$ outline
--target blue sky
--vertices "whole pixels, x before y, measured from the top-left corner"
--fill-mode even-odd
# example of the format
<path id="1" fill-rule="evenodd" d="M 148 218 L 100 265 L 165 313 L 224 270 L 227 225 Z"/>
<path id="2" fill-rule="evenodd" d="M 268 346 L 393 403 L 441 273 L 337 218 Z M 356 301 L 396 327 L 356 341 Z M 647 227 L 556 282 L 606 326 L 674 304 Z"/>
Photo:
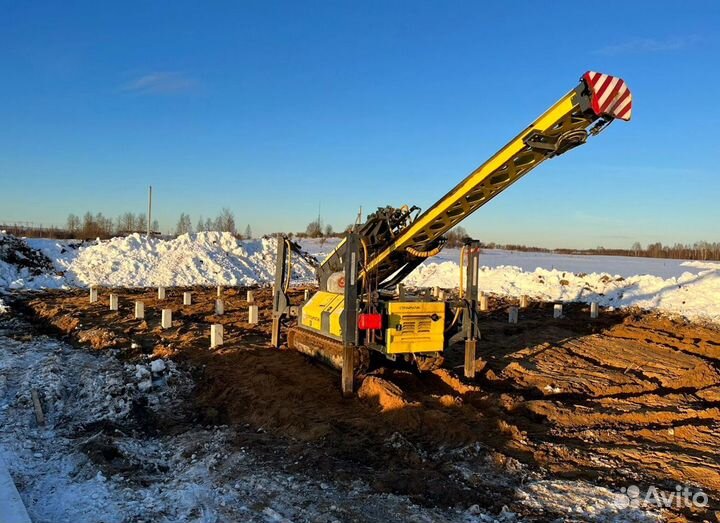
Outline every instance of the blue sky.
<path id="1" fill-rule="evenodd" d="M 172 228 L 183 210 L 195 220 L 229 206 L 242 228 L 248 222 L 256 233 L 305 229 L 321 205 L 323 220 L 340 229 L 352 221 L 359 207 L 412 204 L 426 208 L 576 84 L 580 74 L 590 69 L 624 77 L 634 93 L 633 121 L 617 122 L 587 145 L 541 166 L 464 222 L 469 233 L 485 241 L 571 247 L 628 247 L 632 242 L 718 240 L 720 174 L 717 166 L 720 3 L 712 1 L 680 2 L 437 2 L 410 1 L 316 2 L 1 2 L 0 31 L 0 219 L 63 224 L 68 213 L 100 212 L 113 217 L 125 211 L 144 212 L 147 184 L 154 185 L 156 214 L 164 231 Z"/>

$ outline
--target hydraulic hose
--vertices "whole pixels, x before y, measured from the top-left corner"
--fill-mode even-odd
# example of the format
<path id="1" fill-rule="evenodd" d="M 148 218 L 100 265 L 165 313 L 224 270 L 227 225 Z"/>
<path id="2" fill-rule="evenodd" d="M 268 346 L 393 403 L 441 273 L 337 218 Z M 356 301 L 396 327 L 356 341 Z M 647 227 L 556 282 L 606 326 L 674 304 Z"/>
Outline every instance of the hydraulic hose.
<path id="1" fill-rule="evenodd" d="M 428 251 L 420 251 L 411 247 L 406 247 L 405 251 L 414 256 L 420 258 L 428 258 L 436 255 L 442 250 L 443 246 L 441 245 L 437 247 Z"/>
<path id="2" fill-rule="evenodd" d="M 459 270 L 460 268 L 459 281 L 459 297 L 460 299 L 464 298 L 464 268 L 466 252 L 467 246 L 462 246 L 460 253 L 460 265 Z"/>
<path id="3" fill-rule="evenodd" d="M 284 287 L 284 292 L 287 293 L 290 285 L 292 273 L 292 248 L 289 241 L 286 237 L 284 240 L 286 245 L 287 251 L 287 278 Z"/>

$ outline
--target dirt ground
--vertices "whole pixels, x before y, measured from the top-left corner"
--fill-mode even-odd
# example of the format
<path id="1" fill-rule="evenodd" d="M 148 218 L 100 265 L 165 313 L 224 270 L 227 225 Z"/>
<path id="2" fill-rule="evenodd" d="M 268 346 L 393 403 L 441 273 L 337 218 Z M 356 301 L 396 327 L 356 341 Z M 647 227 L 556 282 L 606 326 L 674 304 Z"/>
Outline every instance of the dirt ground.
<path id="1" fill-rule="evenodd" d="M 120 311 L 108 310 L 108 289 L 100 289 L 100 302 L 90 305 L 86 290 L 22 294 L 18 306 L 39 329 L 98 350 L 119 349 L 119 357 L 131 362 L 148 354 L 170 359 L 191 372 L 197 385 L 192 398 L 193 423 L 248 425 L 248 441 L 236 441 L 239 446 L 253 445 L 271 455 L 282 449 L 286 470 L 342 480 L 364 479 L 375 491 L 401 494 L 428 506 L 451 506 L 481 499 L 483 508 L 498 511 L 512 499 L 512 485 L 505 487 L 496 475 L 518 468 L 554 477 L 587 480 L 616 490 L 626 485 L 655 486 L 672 492 L 677 484 L 700 488 L 710 497 L 709 511 L 674 511 L 676 520 L 717 520 L 720 503 L 720 330 L 638 311 L 602 311 L 600 319 L 590 320 L 587 306 L 566 304 L 564 318 L 552 319 L 552 303 L 535 303 L 521 311 L 518 325 L 507 324 L 506 301 L 492 299 L 490 313 L 481 313 L 480 372 L 475 381 L 462 378 L 463 347 L 454 346 L 447 350 L 445 368 L 423 375 L 398 367 L 382 367 L 357 381 L 357 397 L 346 401 L 339 393 L 339 374 L 296 352 L 269 348 L 270 290 L 255 289 L 260 315 L 259 325 L 249 325 L 245 289 L 225 289 L 225 315 L 214 315 L 215 289 L 167 289 L 167 299 L 158 303 L 156 291 L 119 289 Z M 224 324 L 225 344 L 217 350 L 208 349 L 211 323 Z M 463 474 L 458 464 L 468 467 L 467 449 L 482 449 L 476 470 Z M 160 329 L 160 308 L 173 309 L 173 328 Z M 133 300 L 145 302 L 145 321 L 133 319 Z M 182 306 L 182 291 L 193 291 L 193 305 Z M 291 289 L 293 303 L 301 301 L 303 288 Z M 172 425 L 159 423 L 155 430 L 173 430 Z"/>

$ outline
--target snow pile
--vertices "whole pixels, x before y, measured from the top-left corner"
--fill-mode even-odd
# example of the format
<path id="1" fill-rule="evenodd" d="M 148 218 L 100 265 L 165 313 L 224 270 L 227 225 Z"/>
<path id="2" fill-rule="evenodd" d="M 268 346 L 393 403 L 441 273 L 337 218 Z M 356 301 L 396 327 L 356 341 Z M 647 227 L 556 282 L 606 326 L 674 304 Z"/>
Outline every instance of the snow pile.
<path id="1" fill-rule="evenodd" d="M 686 318 L 720 322 L 720 264 L 686 262 L 692 266 L 703 269 L 696 274 L 686 272 L 677 277 L 663 278 L 651 275 L 638 275 L 625 278 L 604 273 L 578 274 L 555 269 L 551 270 L 538 268 L 533 271 L 527 271 L 515 266 L 482 267 L 480 277 L 480 290 L 492 294 L 516 297 L 524 295 L 547 301 L 574 301 L 587 302 L 596 301 L 602 306 L 628 307 L 635 306 L 646 309 L 656 309 L 685 316 Z M 440 263 L 428 263 L 420 266 L 407 278 L 406 282 L 409 286 L 454 288 L 458 286 L 460 269 L 457 263 L 448 261 Z"/>
<path id="2" fill-rule="evenodd" d="M 248 285 L 271 281 L 275 272 L 276 239 L 239 241 L 230 233 L 204 232 L 196 234 L 186 234 L 172 240 L 146 240 L 137 234 L 118 238 L 79 249 L 77 256 L 67 266 L 66 273 L 76 284 L 133 287 L 153 286 L 226 285 Z M 293 276 L 296 281 L 308 281 L 314 279 L 312 268 L 301 259 L 293 264 Z"/>
<path id="3" fill-rule="evenodd" d="M 18 288 L 25 287 L 28 282 L 44 287 L 57 287 L 62 278 L 52 273 L 53 264 L 43 253 L 27 245 L 25 241 L 0 231 L 0 289 L 7 288 Z"/>
<path id="4" fill-rule="evenodd" d="M 720 262 L 698 261 L 687 261 L 680 264 L 684 267 L 690 267 L 700 269 L 720 269 Z"/>
<path id="5" fill-rule="evenodd" d="M 34 275 L 31 270 L 25 267 L 19 267 L 0 260 L 0 289 L 5 288 L 15 289 L 26 288 L 38 289 L 43 288 L 62 288 L 67 286 L 65 279 L 60 275 L 49 273 Z"/>
<path id="6" fill-rule="evenodd" d="M 5 305 L 1 297 L 0 300 L 0 314 L 4 314 L 8 312 L 9 312 L 9 307 Z"/>
<path id="7" fill-rule="evenodd" d="M 12 266 L 4 270 L 0 265 L 0 287 L 19 288 L 49 288 L 92 285 L 129 287 L 215 285 L 251 285 L 273 281 L 275 271 L 276 239 L 238 240 L 229 233 L 203 232 L 195 234 L 186 234 L 170 240 L 152 239 L 148 240 L 138 234 L 82 244 L 67 241 L 27 240 L 29 246 L 40 251 L 51 260 L 57 274 L 44 273 L 36 276 Z M 314 270 L 306 261 L 298 257 L 293 257 L 293 279 L 296 283 L 314 281 Z"/>

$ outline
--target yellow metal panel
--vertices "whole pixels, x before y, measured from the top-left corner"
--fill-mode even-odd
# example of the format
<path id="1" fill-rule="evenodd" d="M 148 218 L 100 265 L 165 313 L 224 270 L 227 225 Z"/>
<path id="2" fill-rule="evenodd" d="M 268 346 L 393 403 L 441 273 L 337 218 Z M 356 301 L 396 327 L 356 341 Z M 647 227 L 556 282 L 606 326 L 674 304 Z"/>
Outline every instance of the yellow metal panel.
<path id="1" fill-rule="evenodd" d="M 344 296 L 340 296 L 340 300 L 333 303 L 333 309 L 330 313 L 330 320 L 329 331 L 331 335 L 337 337 L 342 338 L 342 330 L 341 315 L 344 310 Z"/>
<path id="2" fill-rule="evenodd" d="M 322 331 L 322 312 L 332 310 L 335 304 L 337 304 L 338 300 L 342 303 L 344 299 L 342 295 L 323 291 L 317 291 L 305 304 L 302 308 L 302 317 L 300 323 L 306 327 L 318 331 Z"/>
<path id="3" fill-rule="evenodd" d="M 444 343 L 444 323 L 445 304 L 441 302 L 394 302 L 388 302 L 388 327 L 386 331 L 387 349 L 388 354 L 428 352 L 442 351 Z M 433 320 L 434 315 L 437 319 Z"/>

